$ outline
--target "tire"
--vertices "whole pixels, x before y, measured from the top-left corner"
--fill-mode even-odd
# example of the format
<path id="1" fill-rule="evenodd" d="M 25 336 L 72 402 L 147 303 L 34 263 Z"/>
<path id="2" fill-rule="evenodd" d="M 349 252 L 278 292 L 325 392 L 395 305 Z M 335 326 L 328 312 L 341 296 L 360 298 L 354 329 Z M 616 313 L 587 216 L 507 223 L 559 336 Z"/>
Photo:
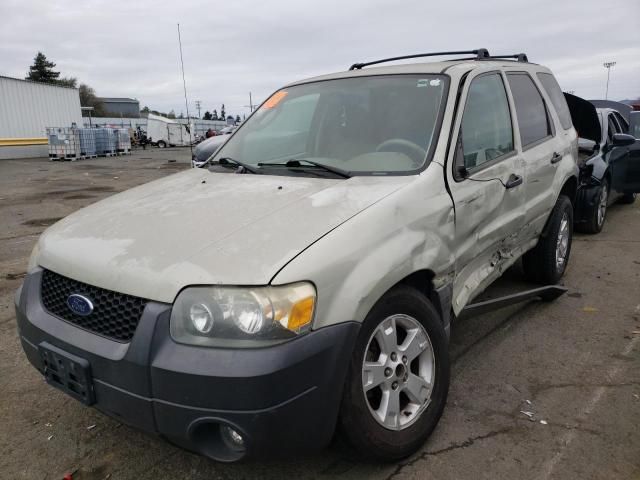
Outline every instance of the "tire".
<path id="1" fill-rule="evenodd" d="M 581 232 L 593 234 L 599 233 L 602 229 L 605 223 L 609 197 L 610 191 L 608 179 L 604 179 L 602 183 L 598 188 L 595 198 L 596 198 L 595 204 L 591 210 L 588 219 L 578 227 Z"/>
<path id="2" fill-rule="evenodd" d="M 573 228 L 573 208 L 571 202 L 567 196 L 561 195 L 558 199 L 553 209 L 544 232 L 540 237 L 537 245 L 523 256 L 523 264 L 525 275 L 529 280 L 543 284 L 557 284 L 564 273 L 570 257 Z M 564 241 L 559 244 L 561 230 Z M 561 264 L 558 259 L 562 259 Z"/>
<path id="3" fill-rule="evenodd" d="M 372 309 L 363 323 L 348 369 L 338 421 L 338 431 L 363 456 L 385 461 L 396 461 L 412 454 L 422 446 L 439 421 L 445 405 L 449 387 L 450 375 L 448 343 L 441 319 L 428 299 L 414 288 L 402 285 L 394 288 L 384 295 Z M 374 410 L 384 410 L 385 387 L 389 398 L 393 395 L 399 402 L 398 415 L 386 415 L 387 426 Z M 388 329 L 392 324 L 395 328 L 397 342 L 387 336 L 387 345 L 393 346 L 384 358 L 382 344 L 376 338 L 386 337 Z M 365 360 L 371 365 L 377 360 L 382 364 L 377 371 L 381 377 L 364 375 L 368 372 Z M 373 385 L 377 384 L 376 377 L 385 379 L 378 386 L 370 387 L 365 395 L 365 377 Z M 421 377 L 431 379 L 431 391 L 424 381 L 420 381 Z M 374 353 L 377 344 L 380 356 L 376 359 Z M 412 353 L 421 352 L 411 361 Z"/>
<path id="4" fill-rule="evenodd" d="M 162 140 L 158 142 L 157 145 L 160 148 L 166 148 L 167 144 L 163 141 Z"/>
<path id="5" fill-rule="evenodd" d="M 626 204 L 632 204 L 635 202 L 637 194 L 635 193 L 628 193 L 626 194 L 625 194 L 620 198 L 619 203 Z"/>

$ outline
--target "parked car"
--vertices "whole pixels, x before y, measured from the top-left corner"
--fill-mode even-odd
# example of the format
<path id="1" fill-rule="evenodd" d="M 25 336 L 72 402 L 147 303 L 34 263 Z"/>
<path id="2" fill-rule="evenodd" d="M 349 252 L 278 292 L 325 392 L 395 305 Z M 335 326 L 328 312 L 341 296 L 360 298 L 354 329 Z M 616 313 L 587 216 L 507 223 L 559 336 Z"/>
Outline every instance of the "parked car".
<path id="1" fill-rule="evenodd" d="M 208 170 L 191 169 L 108 198 L 76 212 L 49 228 L 39 239 L 15 302 L 20 338 L 27 357 L 51 384 L 73 397 L 139 429 L 160 434 L 175 444 L 226 463 L 253 456 L 278 456 L 325 446 L 338 428 L 362 454 L 389 461 L 405 457 L 419 449 L 438 423 L 446 403 L 450 379 L 448 344 L 451 320 L 473 308 L 488 306 L 472 300 L 522 256 L 526 276 L 544 285 L 556 284 L 566 270 L 571 250 L 574 200 L 577 187 L 577 137 L 566 102 L 550 70 L 516 54 L 513 61 L 490 56 L 485 49 L 458 52 L 465 59 L 367 68 L 397 58 L 353 65 L 348 71 L 295 82 L 274 93 L 217 151 Z M 524 293 L 548 299 L 565 290 L 550 285 Z"/>
<path id="2" fill-rule="evenodd" d="M 629 132 L 629 125 L 620 112 L 611 108 L 596 108 L 592 103 L 574 96 L 567 96 L 569 104 L 574 104 L 573 112 L 580 110 L 580 119 L 575 122 L 582 122 L 583 127 L 576 125 L 580 134 L 579 145 L 580 184 L 576 201 L 575 218 L 575 225 L 578 230 L 588 233 L 599 233 L 604 225 L 608 207 L 616 202 L 633 203 L 640 188 L 640 143 Z M 586 123 L 591 123 L 593 127 L 587 127 Z"/>
<path id="3" fill-rule="evenodd" d="M 620 102 L 609 100 L 595 99 L 587 100 L 591 103 L 597 108 L 602 109 L 607 109 L 605 108 L 616 110 L 628 123 L 630 119 L 630 114 L 633 110 L 632 105 L 627 104 Z"/>
<path id="4" fill-rule="evenodd" d="M 221 145 L 230 138 L 228 135 L 217 135 L 208 138 L 201 142 L 194 148 L 192 156 L 192 162 L 194 167 L 200 167 L 205 166 L 210 157 L 214 154 Z"/>
<path id="5" fill-rule="evenodd" d="M 234 125 L 232 126 L 228 126 L 221 129 L 218 133 L 220 135 L 229 135 L 234 132 L 237 128 L 238 127 Z"/>

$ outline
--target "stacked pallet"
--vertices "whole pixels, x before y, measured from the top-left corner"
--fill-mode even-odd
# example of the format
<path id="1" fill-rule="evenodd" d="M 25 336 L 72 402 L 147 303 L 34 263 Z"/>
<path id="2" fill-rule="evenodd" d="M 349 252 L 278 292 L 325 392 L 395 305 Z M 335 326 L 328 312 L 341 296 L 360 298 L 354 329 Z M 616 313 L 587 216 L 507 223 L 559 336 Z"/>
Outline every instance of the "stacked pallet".
<path id="1" fill-rule="evenodd" d="M 125 128 L 115 128 L 116 150 L 119 155 L 130 154 L 131 152 L 131 139 L 129 134 L 129 130 Z"/>
<path id="2" fill-rule="evenodd" d="M 50 160 L 54 161 L 59 160 L 77 160 L 82 158 L 80 144 L 80 137 L 76 128 L 66 127 L 51 127 L 46 129 L 47 134 Z"/>
<path id="3" fill-rule="evenodd" d="M 96 146 L 95 129 L 89 128 L 81 128 L 76 130 L 79 134 L 80 146 L 80 151 L 82 158 L 94 158 L 97 156 L 96 151 Z"/>
<path id="4" fill-rule="evenodd" d="M 95 136 L 96 154 L 99 156 L 113 156 L 117 154 L 115 129 L 111 128 L 95 128 Z"/>

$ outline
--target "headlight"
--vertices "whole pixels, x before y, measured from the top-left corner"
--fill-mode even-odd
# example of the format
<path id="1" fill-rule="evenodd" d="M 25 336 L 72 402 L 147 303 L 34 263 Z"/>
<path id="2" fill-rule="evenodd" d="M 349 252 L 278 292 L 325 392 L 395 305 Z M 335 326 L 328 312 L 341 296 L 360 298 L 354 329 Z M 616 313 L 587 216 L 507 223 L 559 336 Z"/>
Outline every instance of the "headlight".
<path id="1" fill-rule="evenodd" d="M 172 338 L 177 342 L 205 346 L 240 347 L 258 347 L 285 341 L 308 331 L 311 327 L 315 307 L 316 291 L 312 284 L 304 282 L 282 286 L 252 287 L 192 287 L 184 289 L 178 296 L 171 311 L 170 328 Z"/>
<path id="2" fill-rule="evenodd" d="M 27 273 L 29 273 L 33 271 L 38 265 L 38 263 L 37 263 L 40 250 L 39 244 L 39 240 L 38 240 L 35 245 L 32 251 L 28 262 Z"/>

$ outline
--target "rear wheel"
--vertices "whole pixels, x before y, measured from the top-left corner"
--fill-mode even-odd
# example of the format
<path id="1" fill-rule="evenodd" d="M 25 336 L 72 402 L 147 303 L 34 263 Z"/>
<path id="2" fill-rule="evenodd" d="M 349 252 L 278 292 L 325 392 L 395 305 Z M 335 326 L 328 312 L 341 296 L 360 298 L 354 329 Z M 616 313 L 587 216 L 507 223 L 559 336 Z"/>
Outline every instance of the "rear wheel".
<path id="1" fill-rule="evenodd" d="M 623 195 L 619 201 L 620 203 L 625 204 L 632 204 L 635 202 L 637 194 L 635 193 L 628 193 Z"/>
<path id="2" fill-rule="evenodd" d="M 545 234 L 541 235 L 537 245 L 523 256 L 523 265 L 526 277 L 535 282 L 545 284 L 556 284 L 564 274 L 570 255 L 573 230 L 573 207 L 568 197 L 561 195 L 558 199 L 549 219 Z"/>
<path id="3" fill-rule="evenodd" d="M 167 144 L 163 141 L 162 140 L 157 143 L 157 144 L 159 148 L 166 148 Z"/>
<path id="4" fill-rule="evenodd" d="M 375 305 L 364 322 L 349 366 L 339 419 L 339 430 L 362 455 L 388 461 L 394 461 L 410 455 L 420 448 L 431 433 L 440 419 L 447 397 L 449 382 L 449 362 L 447 341 L 440 317 L 426 297 L 412 287 L 400 286 L 390 291 Z"/>

